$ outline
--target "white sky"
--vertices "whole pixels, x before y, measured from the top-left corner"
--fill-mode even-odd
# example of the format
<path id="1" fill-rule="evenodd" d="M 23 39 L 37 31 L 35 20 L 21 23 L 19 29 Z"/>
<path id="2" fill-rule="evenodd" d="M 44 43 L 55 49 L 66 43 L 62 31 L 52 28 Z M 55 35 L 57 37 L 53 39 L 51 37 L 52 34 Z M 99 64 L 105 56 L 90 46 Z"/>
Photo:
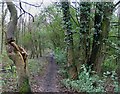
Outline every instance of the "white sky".
<path id="1" fill-rule="evenodd" d="M 23 1 L 34 4 L 36 4 L 41 5 L 39 4 L 43 1 L 43 5 L 41 6 L 46 7 L 49 5 L 53 2 L 56 2 L 61 0 L 21 0 Z M 96 1 L 94 2 L 99 1 L 114 1 L 114 3 L 118 2 L 120 0 L 70 0 L 68 1 L 74 2 L 87 1 Z M 28 11 L 33 14 L 33 15 L 38 13 L 40 10 L 40 8 L 31 7 L 31 9 L 30 7 Z M 28 5 L 28 7 L 29 7 L 29 6 Z"/>
<path id="2" fill-rule="evenodd" d="M 41 5 L 41 2 L 43 2 L 43 3 L 41 7 L 35 7 L 22 3 L 22 6 L 27 12 L 31 13 L 33 16 L 39 13 L 42 8 L 46 7 L 51 4 L 51 0 L 21 0 L 21 1 L 24 1 L 30 3 L 30 4 L 34 4 L 34 5 Z M 19 7 L 18 3 L 19 4 L 19 0 L 12 0 L 15 3 L 15 5 L 17 5 Z M 20 10 L 17 7 L 18 15 L 20 15 Z M 1 15 L 1 4 L 0 4 L 0 15 Z M 9 19 L 9 16 L 8 15 L 6 19 Z M 2 0 L 0 0 L 0 2 L 2 2 Z M 7 8 L 5 7 L 5 9 Z M 28 15 L 28 14 L 25 14 Z M 3 1 L 4 1 L 4 0 Z M 9 14 L 8 14 L 9 15 Z M 24 15 L 23 16 L 24 16 Z"/>
<path id="3" fill-rule="evenodd" d="M 30 3 L 35 4 L 41 5 L 40 4 L 42 1 L 43 3 L 42 7 L 46 7 L 52 3 L 52 2 L 61 1 L 59 0 L 20 0 L 23 1 Z M 116 2 L 120 0 L 68 0 L 74 2 L 87 1 L 112 1 Z M 33 7 L 30 8 L 29 5 L 27 7 L 30 9 L 29 12 L 34 14 L 39 13 L 37 12 L 41 10 L 40 9 L 39 7 L 37 11 L 37 8 Z M 15 0 L 15 1 L 16 1 L 17 0 Z"/>
<path id="4" fill-rule="evenodd" d="M 23 2 L 22 5 L 25 10 L 33 15 L 38 14 L 42 8 L 46 7 L 52 3 L 53 2 L 60 1 L 58 0 L 20 0 L 23 1 L 27 2 L 31 4 L 40 5 L 41 3 L 42 2 L 43 2 L 42 6 L 37 8 L 32 6 L 27 5 L 26 6 Z M 68 0 L 73 2 L 86 1 L 92 1 L 90 0 Z M 17 6 L 17 3 L 18 5 L 19 0 L 13 0 Z M 113 1 L 111 0 L 101 0 L 104 1 Z M 1 12 L 1 4 L 0 6 L 0 14 Z M 92 0 L 95 1 L 102 1 L 100 0 Z M 112 0 L 116 2 L 119 0 Z M 20 13 L 19 12 L 19 8 L 18 11 L 18 16 Z M 0 0 L 1 3 L 2 0 Z M 5 0 L 3 0 L 3 1 L 4 1 Z"/>
<path id="5" fill-rule="evenodd" d="M 46 7 L 49 5 L 53 2 L 61 1 L 59 0 L 22 0 L 20 1 L 24 1 L 29 3 L 36 4 L 40 5 L 41 2 L 43 2 L 43 5 L 41 6 Z M 114 1 L 114 3 L 118 2 L 120 0 L 68 0 L 74 2 L 87 1 Z M 37 13 L 39 13 L 37 12 L 41 10 L 40 9 L 39 7 L 37 11 L 37 8 L 33 7 L 31 7 L 29 11 L 31 13 L 33 13 L 33 15 Z M 16 1 L 17 0 L 15 0 L 15 1 Z M 28 5 L 28 7 L 29 7 L 29 6 Z"/>

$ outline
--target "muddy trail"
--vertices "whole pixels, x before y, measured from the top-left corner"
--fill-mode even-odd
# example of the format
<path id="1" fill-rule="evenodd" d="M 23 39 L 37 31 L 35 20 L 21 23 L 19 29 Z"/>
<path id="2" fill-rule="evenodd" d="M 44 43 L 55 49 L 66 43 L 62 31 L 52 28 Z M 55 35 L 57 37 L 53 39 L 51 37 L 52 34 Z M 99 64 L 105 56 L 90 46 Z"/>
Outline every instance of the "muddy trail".
<path id="1" fill-rule="evenodd" d="M 37 83 L 37 88 L 38 86 L 37 91 L 38 92 L 60 92 L 61 91 L 60 88 L 60 81 L 58 80 L 60 80 L 58 76 L 58 66 L 55 61 L 53 57 L 49 56 L 47 57 L 46 58 L 47 62 L 48 60 L 48 64 L 45 66 L 44 73 L 42 76 L 39 76 L 35 77 L 34 81 L 35 79 Z"/>
<path id="2" fill-rule="evenodd" d="M 54 59 L 52 58 L 54 57 L 48 57 L 48 65 L 46 71 L 46 73 L 44 75 L 44 79 L 42 84 L 43 90 L 43 92 L 59 92 L 59 89 L 57 85 L 58 81 L 57 83 L 57 72 L 58 68 L 57 64 L 56 64 Z"/>

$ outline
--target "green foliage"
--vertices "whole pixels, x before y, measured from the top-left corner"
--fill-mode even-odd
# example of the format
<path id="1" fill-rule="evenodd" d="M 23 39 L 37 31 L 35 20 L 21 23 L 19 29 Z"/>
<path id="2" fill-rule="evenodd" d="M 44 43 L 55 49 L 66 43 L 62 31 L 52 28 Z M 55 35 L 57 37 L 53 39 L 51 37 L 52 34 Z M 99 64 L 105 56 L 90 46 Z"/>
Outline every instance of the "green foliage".
<path id="1" fill-rule="evenodd" d="M 11 61 L 7 55 L 7 54 L 4 50 L 2 54 L 0 57 L 1 58 L 0 61 L 2 65 L 0 69 L 1 71 L 0 70 L 1 74 L 0 72 L 1 75 L 0 75 L 2 78 L 2 87 L 4 92 L 6 90 L 7 91 L 11 88 L 13 90 L 14 90 L 18 87 L 16 87 L 17 80 L 16 77 L 17 79 L 16 70 L 16 66 L 15 68 L 14 63 L 12 60 Z"/>
<path id="2" fill-rule="evenodd" d="M 28 46 L 26 45 L 31 45 L 32 33 L 31 35 L 28 31 L 28 33 L 24 33 L 26 34 L 23 36 L 21 41 L 25 41 L 23 43 L 23 45 Z"/>
<path id="3" fill-rule="evenodd" d="M 76 80 L 64 79 L 62 82 L 66 87 L 71 88 L 79 92 L 105 92 L 105 88 L 106 82 L 108 86 L 111 82 L 109 83 L 107 83 L 108 79 L 112 79 L 114 88 L 114 92 L 118 92 L 118 84 L 117 80 L 118 78 L 116 77 L 116 73 L 114 71 L 112 72 L 108 72 L 104 73 L 102 78 L 100 77 L 96 74 L 91 75 L 91 70 L 87 71 L 86 67 L 85 67 L 83 64 L 81 68 L 84 70 L 79 74 L 79 80 Z M 111 74 L 111 75 L 109 74 L 112 73 Z M 107 76 L 109 75 L 111 76 Z"/>
<path id="4" fill-rule="evenodd" d="M 63 49 L 57 48 L 56 48 L 54 52 L 55 52 L 55 59 L 57 63 L 61 68 L 59 70 L 59 74 L 61 74 L 64 78 L 68 78 L 67 68 L 65 68 L 67 60 L 66 53 Z"/>
<path id="5" fill-rule="evenodd" d="M 58 12 L 56 7 L 55 6 L 51 6 L 47 8 L 45 13 L 44 13 L 46 18 L 48 18 L 50 14 L 52 17 L 50 17 L 51 22 L 48 22 L 45 28 L 43 29 L 47 32 L 46 35 L 46 40 L 49 40 L 49 43 L 53 45 L 52 46 L 51 48 L 56 49 L 56 47 L 64 48 L 65 47 L 64 38 L 64 31 L 62 27 L 62 26 L 61 22 L 62 24 L 61 12 Z"/>
<path id="6" fill-rule="evenodd" d="M 61 64 L 65 64 L 66 62 L 66 52 L 63 50 L 59 48 L 56 48 L 55 51 L 55 59 L 57 63 Z"/>
<path id="7" fill-rule="evenodd" d="M 112 55 L 110 56 L 106 59 L 104 63 L 102 63 L 102 67 L 103 71 L 116 71 L 117 67 L 116 59 L 116 55 Z"/>
<path id="8" fill-rule="evenodd" d="M 83 53 L 77 49 L 80 48 L 84 49 L 84 47 L 82 47 L 84 43 L 82 39 L 84 38 L 90 40 L 90 53 L 92 49 L 92 42 L 94 38 L 93 37 L 95 27 L 94 25 L 95 15 L 94 10 L 97 10 L 97 12 L 100 12 L 96 9 L 95 5 L 91 3 L 89 7 L 89 5 L 81 6 L 77 4 L 73 7 L 69 6 L 68 11 L 71 13 L 65 18 L 69 20 L 70 21 L 66 21 L 66 25 L 62 25 L 63 21 L 62 16 L 62 10 L 60 7 L 52 6 L 51 5 L 44 9 L 43 9 L 39 15 L 35 16 L 35 21 L 34 23 L 30 22 L 26 24 L 28 26 L 25 26 L 25 31 L 19 32 L 19 39 L 18 43 L 22 44 L 27 50 L 31 51 L 31 50 L 35 52 L 35 51 L 39 53 L 39 49 L 42 49 L 49 48 L 55 51 L 55 57 L 56 61 L 59 65 L 63 65 L 63 68 L 58 71 L 63 74 L 65 78 L 67 77 L 68 73 L 67 74 L 68 71 L 66 67 L 67 65 L 67 60 L 65 48 L 67 44 L 64 43 L 64 38 L 67 37 L 66 35 L 72 35 L 73 39 L 73 46 L 75 62 L 80 58 L 82 59 L 82 56 L 78 56 L 78 53 Z M 104 92 L 104 88 L 105 84 L 106 83 L 108 78 L 112 78 L 113 83 L 115 87 L 115 91 L 118 91 L 118 84 L 115 72 L 108 72 L 111 71 L 116 71 L 117 67 L 116 60 L 119 57 L 117 56 L 120 52 L 120 50 L 115 50 L 120 48 L 118 46 L 119 42 L 117 37 L 118 35 L 118 31 L 115 25 L 116 24 L 111 22 L 117 22 L 118 20 L 117 16 L 113 15 L 110 21 L 111 26 L 108 39 L 104 39 L 102 40 L 107 40 L 105 44 L 107 49 L 105 53 L 105 62 L 102 62 L 102 69 L 104 73 L 103 73 L 102 77 L 98 76 L 97 74 L 91 75 L 91 70 L 87 71 L 87 70 L 83 64 L 82 69 L 83 70 L 79 75 L 79 80 L 75 80 L 73 81 L 69 79 L 64 79 L 63 82 L 64 83 L 66 87 L 74 89 L 81 92 L 81 91 L 92 92 Z M 0 57 L 0 62 L 3 62 L 3 67 L 6 71 L 7 72 L 3 75 L 4 77 L 4 81 L 3 81 L 5 84 L 9 82 L 9 78 L 8 80 L 7 78 L 13 77 L 13 72 L 16 78 L 15 72 L 16 74 L 16 68 L 8 57 L 6 53 L 3 53 Z M 35 75 L 42 72 L 46 63 L 47 62 L 33 59 L 29 59 L 29 67 L 30 73 Z M 106 9 L 110 12 L 109 8 L 112 8 L 112 3 L 98 3 L 100 10 L 102 10 L 99 15 L 104 15 L 109 17 L 110 18 Z M 65 34 L 65 30 L 64 30 L 66 26 L 69 26 L 70 32 Z M 90 34 L 86 35 L 87 32 L 86 27 L 89 26 L 90 24 L 89 31 Z M 89 19 L 90 17 L 90 22 L 88 22 L 84 21 L 85 18 Z M 81 21 L 79 20 L 83 20 L 84 25 L 82 27 Z M 86 13 L 82 16 L 80 16 L 81 12 Z M 87 11 L 87 10 L 90 7 L 91 12 Z M 84 30 L 84 34 L 80 32 Z M 41 47 L 39 48 L 40 43 L 41 43 Z M 87 42 L 85 45 L 89 45 Z M 64 9 L 65 13 L 66 15 L 66 9 L 65 11 Z M 69 43 L 70 39 L 68 39 Z M 84 19 L 81 18 L 84 17 Z M 29 31 L 26 30 L 31 30 Z M 27 88 L 22 88 L 25 89 Z"/>
<path id="9" fill-rule="evenodd" d="M 23 85 L 24 86 L 21 86 L 19 91 L 20 93 L 21 94 L 25 94 L 29 92 L 30 94 L 31 92 L 31 91 L 28 78 L 29 77 L 25 78 L 23 82 L 24 82 Z"/>
<path id="10" fill-rule="evenodd" d="M 1 59 L 0 60 L 2 64 L 1 69 L 2 70 L 9 73 L 9 72 L 13 73 L 13 74 L 16 78 L 16 68 L 13 61 L 8 57 L 6 52 L 2 52 L 4 53 L 0 56 Z"/>
<path id="11" fill-rule="evenodd" d="M 43 73 L 44 67 L 47 63 L 46 60 L 41 60 L 41 61 L 34 59 L 30 59 L 28 60 L 29 64 L 28 65 L 30 73 L 31 75 L 35 74 L 34 75 L 40 74 L 39 75 L 42 73 Z M 39 66 L 39 67 L 38 68 L 38 66 Z"/>

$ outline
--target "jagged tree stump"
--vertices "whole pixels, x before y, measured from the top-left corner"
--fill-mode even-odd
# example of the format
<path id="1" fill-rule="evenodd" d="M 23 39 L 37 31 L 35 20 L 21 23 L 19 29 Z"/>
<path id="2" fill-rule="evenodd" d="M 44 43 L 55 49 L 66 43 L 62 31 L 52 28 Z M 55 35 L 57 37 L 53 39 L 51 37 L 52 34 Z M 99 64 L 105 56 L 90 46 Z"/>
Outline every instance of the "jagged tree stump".
<path id="1" fill-rule="evenodd" d="M 14 63 L 16 67 L 17 71 L 18 79 L 18 89 L 21 94 L 25 94 L 27 92 L 31 92 L 31 91 L 30 87 L 29 82 L 28 70 L 27 65 L 28 67 L 27 62 L 27 52 L 23 49 L 25 48 L 20 47 L 15 43 L 14 36 L 14 32 L 16 31 L 17 25 L 17 11 L 14 4 L 13 4 L 12 0 L 8 0 L 10 1 L 8 3 L 7 0 L 6 1 L 7 7 L 9 11 L 11 16 L 10 17 L 10 22 L 8 23 L 6 35 L 6 47 L 7 53 L 9 57 Z"/>

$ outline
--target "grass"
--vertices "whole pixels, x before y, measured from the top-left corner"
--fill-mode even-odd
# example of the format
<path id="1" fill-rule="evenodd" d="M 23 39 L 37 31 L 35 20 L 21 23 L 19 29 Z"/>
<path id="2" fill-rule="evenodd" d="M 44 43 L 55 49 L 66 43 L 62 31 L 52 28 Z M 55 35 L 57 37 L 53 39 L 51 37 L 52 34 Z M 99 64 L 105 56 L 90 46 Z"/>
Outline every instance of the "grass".
<path id="1" fill-rule="evenodd" d="M 47 64 L 47 61 L 42 58 L 38 59 L 29 59 L 28 62 L 29 62 L 28 65 L 30 73 L 31 74 L 35 75 L 39 75 L 43 74 L 45 65 Z"/>
<path id="2" fill-rule="evenodd" d="M 0 73 L 1 71 L 0 75 L 1 73 L 0 77 L 1 75 L 2 90 L 3 91 L 7 91 L 5 92 L 10 91 L 15 91 L 16 90 L 16 86 L 17 78 L 14 66 L 13 66 L 13 62 L 9 59 L 5 51 L 4 51 L 2 55 L 1 56 L 0 60 L 2 67 L 1 65 L 1 69 Z M 13 67 L 13 69 L 11 68 Z"/>

